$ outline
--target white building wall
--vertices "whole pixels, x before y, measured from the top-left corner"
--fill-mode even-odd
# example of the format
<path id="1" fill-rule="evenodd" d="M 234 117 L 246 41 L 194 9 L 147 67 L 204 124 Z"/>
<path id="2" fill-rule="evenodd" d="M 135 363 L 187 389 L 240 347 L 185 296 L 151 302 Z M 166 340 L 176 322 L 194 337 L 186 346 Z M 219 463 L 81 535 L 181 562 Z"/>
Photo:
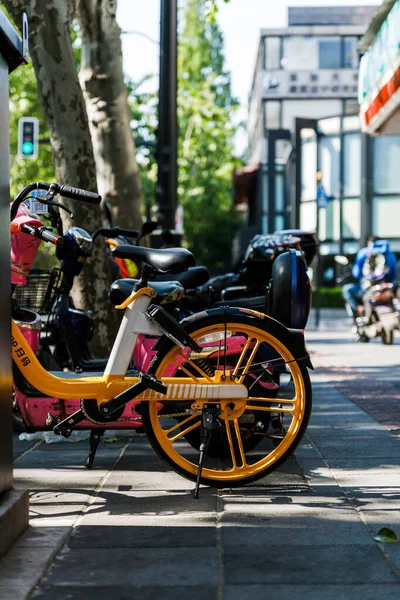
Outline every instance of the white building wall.
<path id="1" fill-rule="evenodd" d="M 294 131 L 294 118 L 303 118 L 318 119 L 342 114 L 342 100 L 336 99 L 316 99 L 314 100 L 308 99 L 306 100 L 284 100 L 282 108 L 282 128 Z"/>

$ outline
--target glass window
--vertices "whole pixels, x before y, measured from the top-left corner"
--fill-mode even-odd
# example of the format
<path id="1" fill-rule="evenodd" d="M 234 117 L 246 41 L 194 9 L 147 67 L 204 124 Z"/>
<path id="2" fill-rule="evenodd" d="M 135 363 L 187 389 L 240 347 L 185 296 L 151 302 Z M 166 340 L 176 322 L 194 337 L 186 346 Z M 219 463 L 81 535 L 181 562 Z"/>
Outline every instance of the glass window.
<path id="1" fill-rule="evenodd" d="M 284 192 L 284 174 L 277 174 L 275 178 L 275 212 L 283 212 L 285 203 Z"/>
<path id="2" fill-rule="evenodd" d="M 317 165 L 317 150 L 316 135 L 313 130 L 302 130 L 302 135 L 304 131 L 310 132 L 310 137 L 301 140 L 301 150 L 302 154 L 301 163 L 301 200 L 315 200 L 317 192 L 317 183 L 316 179 Z"/>
<path id="3" fill-rule="evenodd" d="M 330 134 L 339 133 L 341 126 L 340 121 L 340 117 L 331 117 L 327 118 L 318 120 L 317 128 L 319 133 L 326 134 Z"/>
<path id="4" fill-rule="evenodd" d="M 265 101 L 265 125 L 266 129 L 279 129 L 281 126 L 281 102 L 277 101 Z"/>
<path id="5" fill-rule="evenodd" d="M 329 202 L 328 203 L 326 209 L 320 209 L 319 216 L 320 223 L 319 232 L 319 237 L 321 241 L 328 240 L 340 240 L 340 204 L 339 200 L 334 200 Z"/>
<path id="6" fill-rule="evenodd" d="M 358 113 L 357 115 L 349 116 L 345 116 L 343 119 L 343 130 L 346 131 L 354 131 L 359 132 L 360 128 L 360 121 Z"/>
<path id="7" fill-rule="evenodd" d="M 309 36 L 288 36 L 284 38 L 283 56 L 282 63 L 283 67 L 289 71 L 308 70 L 317 70 L 318 68 L 317 38 Z"/>
<path id="8" fill-rule="evenodd" d="M 344 102 L 344 114 L 347 115 L 359 115 L 359 105 L 358 100 L 346 99 Z M 359 125 L 358 128 L 360 127 Z"/>
<path id="9" fill-rule="evenodd" d="M 275 231 L 279 231 L 280 230 L 285 229 L 285 219 L 283 215 L 276 215 L 274 221 L 274 227 Z"/>
<path id="10" fill-rule="evenodd" d="M 358 66 L 358 54 L 357 49 L 358 37 L 343 37 L 343 68 L 351 68 L 356 69 Z"/>
<path id="11" fill-rule="evenodd" d="M 343 163 L 344 171 L 343 177 L 344 191 L 344 196 L 358 196 L 361 192 L 361 139 L 359 134 L 354 133 L 344 135 L 343 146 L 344 158 L 343 156 L 344 165 Z"/>
<path id="12" fill-rule="evenodd" d="M 343 218 L 342 225 L 342 232 L 343 238 L 352 239 L 358 240 L 361 235 L 361 204 L 360 199 L 344 199 L 342 206 L 342 214 Z"/>
<path id="13" fill-rule="evenodd" d="M 320 69 L 336 69 L 341 68 L 341 41 L 339 36 L 337 37 L 332 37 L 320 38 L 318 44 L 319 66 Z"/>
<path id="14" fill-rule="evenodd" d="M 312 231 L 316 230 L 316 201 L 312 202 L 302 202 L 300 205 L 300 228 L 308 231 Z"/>
<path id="15" fill-rule="evenodd" d="M 266 37 L 265 40 L 265 54 L 266 52 L 265 61 L 266 71 L 280 69 L 281 65 L 281 37 Z"/>
<path id="16" fill-rule="evenodd" d="M 322 183 L 328 196 L 338 197 L 340 185 L 339 179 L 340 167 L 340 140 L 338 136 L 330 137 L 321 137 L 319 146 L 320 170 L 322 173 Z"/>
<path id="17" fill-rule="evenodd" d="M 373 158 L 374 191 L 378 193 L 395 193 L 400 192 L 400 178 L 399 174 L 400 156 L 400 136 L 380 136 L 375 138 L 374 137 Z M 397 224 L 399 232 L 399 221 Z"/>
<path id="18" fill-rule="evenodd" d="M 400 210 L 400 196 L 391 196 L 379 197 L 373 197 L 372 204 L 372 234 L 385 238 L 393 237 L 398 238 L 399 236 Z"/>

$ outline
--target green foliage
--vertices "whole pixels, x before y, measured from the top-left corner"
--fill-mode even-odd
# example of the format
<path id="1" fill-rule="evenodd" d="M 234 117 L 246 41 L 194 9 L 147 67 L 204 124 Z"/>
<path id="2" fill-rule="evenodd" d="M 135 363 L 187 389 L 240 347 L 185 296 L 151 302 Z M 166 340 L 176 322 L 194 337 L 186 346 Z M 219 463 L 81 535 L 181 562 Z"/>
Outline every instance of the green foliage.
<path id="1" fill-rule="evenodd" d="M 35 160 L 18 157 L 18 122 L 21 117 L 37 117 L 39 121 L 39 138 L 49 138 L 49 134 L 38 94 L 36 79 L 31 63 L 14 71 L 10 77 L 10 144 L 11 166 L 11 193 L 14 197 L 24 186 L 33 181 L 53 181 L 55 177 L 50 143 L 39 144 L 39 155 Z"/>
<path id="2" fill-rule="evenodd" d="M 37 117 L 39 121 L 39 138 L 49 138 L 49 133 L 41 105 L 33 66 L 30 62 L 28 65 L 21 67 L 13 72 L 10 77 L 9 89 L 10 93 L 10 156 L 11 198 L 15 197 L 19 191 L 28 184 L 35 181 L 43 181 L 50 182 L 55 181 L 55 175 L 51 148 L 49 143 L 40 143 L 38 157 L 34 159 L 22 158 L 18 156 L 18 122 L 21 117 Z M 35 260 L 35 268 L 50 268 L 55 262 L 55 257 L 48 244 L 41 244 Z"/>
<path id="3" fill-rule="evenodd" d="M 227 266 L 230 261 L 232 241 L 241 222 L 232 205 L 232 171 L 240 162 L 233 154 L 233 137 L 235 132 L 232 123 L 232 117 L 238 102 L 231 96 L 230 75 L 224 69 L 223 38 L 217 24 L 207 19 L 205 15 L 206 2 L 202 0 L 189 0 L 181 16 L 183 23 L 179 46 L 178 65 L 178 121 L 180 130 L 179 143 L 179 199 L 185 210 L 184 217 L 185 237 L 199 264 L 205 264 L 213 269 Z"/>
<path id="4" fill-rule="evenodd" d="M 317 293 L 313 289 L 312 303 L 313 307 L 318 306 L 322 308 L 344 308 L 344 301 L 342 295 L 342 291 L 340 287 L 321 287 L 319 293 L 319 299 Z"/>
<path id="5" fill-rule="evenodd" d="M 154 92 L 142 92 L 141 88 L 153 76 L 149 75 L 138 82 L 127 81 L 128 103 L 130 108 L 131 124 L 136 146 L 136 158 L 139 169 L 144 202 L 142 203 L 147 213 L 154 204 L 157 175 L 157 165 L 155 156 L 158 101 L 158 93 Z"/>
<path id="6" fill-rule="evenodd" d="M 204 15 L 207 20 L 212 23 L 216 23 L 216 16 L 218 12 L 218 9 L 216 0 L 208 0 L 205 2 L 204 11 Z M 225 3 L 227 3 L 231 0 L 224 0 Z"/>

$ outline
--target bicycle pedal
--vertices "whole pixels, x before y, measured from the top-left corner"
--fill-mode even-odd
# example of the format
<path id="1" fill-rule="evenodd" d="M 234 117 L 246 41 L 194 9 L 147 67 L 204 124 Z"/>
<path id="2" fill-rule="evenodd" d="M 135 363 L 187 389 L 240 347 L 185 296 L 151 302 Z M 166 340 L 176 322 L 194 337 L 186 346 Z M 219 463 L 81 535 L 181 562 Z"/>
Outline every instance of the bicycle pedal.
<path id="1" fill-rule="evenodd" d="M 67 439 L 71 436 L 72 432 L 70 429 L 66 428 L 60 428 L 59 425 L 56 425 L 53 429 L 53 433 L 57 435 L 61 435 L 65 438 Z"/>
<path id="2" fill-rule="evenodd" d="M 46 420 L 45 422 L 47 427 L 52 428 L 53 428 L 60 423 L 60 419 L 54 415 L 50 413 L 47 413 Z"/>
<path id="3" fill-rule="evenodd" d="M 166 394 L 167 392 L 167 385 L 166 385 L 152 376 L 147 374 L 141 373 L 139 377 L 140 381 L 140 383 L 147 387 L 148 388 L 153 390 L 162 394 Z"/>
<path id="4" fill-rule="evenodd" d="M 57 435 L 61 435 L 66 438 L 70 437 L 72 432 L 72 428 L 80 422 L 85 419 L 85 415 L 81 409 L 80 409 L 63 420 L 58 422 L 53 428 L 53 432 Z"/>

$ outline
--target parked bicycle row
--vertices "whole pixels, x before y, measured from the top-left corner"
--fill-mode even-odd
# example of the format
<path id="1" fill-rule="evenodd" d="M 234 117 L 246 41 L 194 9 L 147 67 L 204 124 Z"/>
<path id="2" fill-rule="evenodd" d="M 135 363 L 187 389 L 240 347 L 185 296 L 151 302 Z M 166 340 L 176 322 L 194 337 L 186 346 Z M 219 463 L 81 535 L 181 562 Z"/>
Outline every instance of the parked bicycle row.
<path id="1" fill-rule="evenodd" d="M 311 408 L 311 387 L 307 369 L 311 364 L 305 348 L 303 332 L 309 314 L 311 293 L 306 268 L 316 250 L 316 239 L 309 233 L 291 231 L 253 239 L 243 260 L 234 273 L 210 279 L 207 267 L 196 267 L 193 255 L 184 248 L 152 249 L 138 245 L 138 240 L 156 225 L 146 222 L 142 232 L 109 227 L 90 234 L 80 227 L 55 231 L 41 223 L 44 217 L 54 217 L 54 210 L 65 209 L 61 202 L 55 203 L 55 194 L 98 204 L 102 201 L 98 195 L 65 186 L 36 183 L 26 187 L 13 202 L 11 218 L 12 243 L 14 398 L 15 417 L 27 431 L 52 429 L 58 434 L 68 436 L 74 428 L 91 430 L 91 446 L 87 466 L 92 466 L 99 439 L 106 428 L 144 429 L 155 451 L 178 472 L 196 482 L 196 497 L 200 483 L 211 485 L 241 485 L 264 476 L 285 460 L 298 444 L 306 428 Z M 100 236 L 105 237 L 111 250 L 112 272 L 127 275 L 137 272 L 137 278 L 117 278 L 110 287 L 110 305 L 125 311 L 110 357 L 91 357 L 89 345 L 94 325 L 92 312 L 74 307 L 70 294 L 74 281 Z M 55 244 L 59 266 L 50 273 L 29 272 L 41 241 Z M 35 189 L 47 190 L 41 201 L 48 211 L 40 216 L 32 213 L 24 202 Z"/>

